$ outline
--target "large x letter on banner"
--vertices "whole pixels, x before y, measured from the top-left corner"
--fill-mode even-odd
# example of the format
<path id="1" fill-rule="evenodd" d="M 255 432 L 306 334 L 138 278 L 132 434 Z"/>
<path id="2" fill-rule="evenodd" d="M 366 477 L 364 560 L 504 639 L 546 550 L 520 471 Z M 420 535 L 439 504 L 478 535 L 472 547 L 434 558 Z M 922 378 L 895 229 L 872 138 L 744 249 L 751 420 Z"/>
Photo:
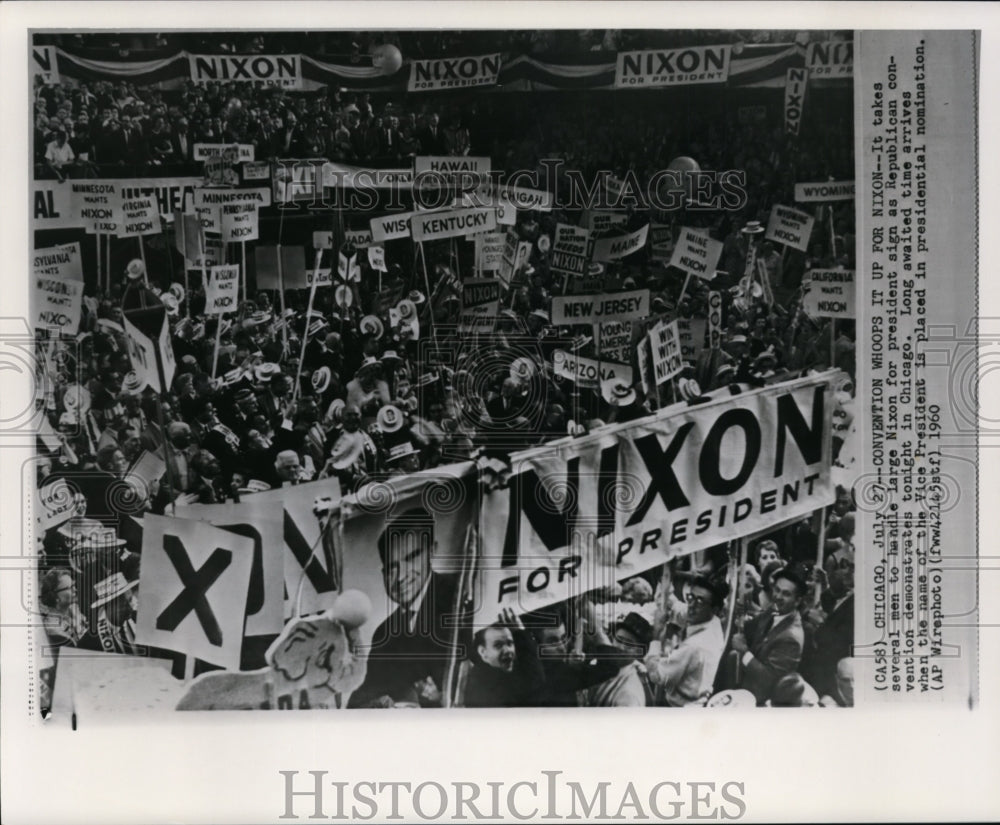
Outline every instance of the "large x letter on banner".
<path id="1" fill-rule="evenodd" d="M 232 552 L 217 547 L 196 572 L 181 542 L 175 535 L 163 535 L 163 549 L 173 564 L 184 586 L 183 590 L 160 614 L 155 622 L 158 630 L 173 631 L 192 610 L 196 613 L 208 639 L 213 645 L 221 646 L 223 642 L 222 630 L 206 596 L 207 591 L 229 565 L 232 559 Z"/>
<path id="2" fill-rule="evenodd" d="M 254 540 L 199 520 L 161 516 L 147 514 L 143 519 L 143 542 L 136 638 L 139 643 L 174 651 L 230 669 L 239 669 L 254 556 Z"/>

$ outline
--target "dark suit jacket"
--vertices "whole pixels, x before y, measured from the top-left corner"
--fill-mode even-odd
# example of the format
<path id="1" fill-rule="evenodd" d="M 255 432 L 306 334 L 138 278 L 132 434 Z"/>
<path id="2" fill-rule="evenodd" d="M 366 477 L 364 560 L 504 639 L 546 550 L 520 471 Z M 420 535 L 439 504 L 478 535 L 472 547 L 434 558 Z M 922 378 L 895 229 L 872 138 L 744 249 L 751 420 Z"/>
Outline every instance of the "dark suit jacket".
<path id="1" fill-rule="evenodd" d="M 362 707 L 384 695 L 388 695 L 395 701 L 417 702 L 418 698 L 413 684 L 431 676 L 439 688 L 443 688 L 445 673 L 451 656 L 455 649 L 453 642 L 454 625 L 445 618 L 452 615 L 458 577 L 432 573 L 430 584 L 420 605 L 414 627 L 410 629 L 407 614 L 398 607 L 385 619 L 372 636 L 365 683 L 351 696 L 350 707 Z"/>
<path id="2" fill-rule="evenodd" d="M 595 650 L 590 652 L 583 662 L 573 662 L 545 657 L 543 652 L 541 660 L 545 676 L 544 689 L 538 693 L 532 705 L 555 707 L 572 707 L 578 705 L 577 692 L 602 683 L 616 676 L 624 664 L 631 660 L 631 656 L 612 646 L 601 645 Z"/>
<path id="3" fill-rule="evenodd" d="M 375 137 L 376 153 L 380 156 L 389 158 L 398 155 L 400 151 L 400 137 L 398 131 L 391 128 L 383 127 L 375 132 Z"/>
<path id="4" fill-rule="evenodd" d="M 514 669 L 509 673 L 485 664 L 477 659 L 471 670 L 466 685 L 464 706 L 469 707 L 526 707 L 535 705 L 545 689 L 545 672 L 539 659 L 537 647 L 530 634 L 523 630 L 513 630 L 512 634 L 514 639 L 516 658 Z"/>
<path id="5" fill-rule="evenodd" d="M 417 134 L 421 149 L 422 154 L 427 155 L 443 155 L 446 150 L 446 143 L 443 128 L 439 125 L 434 135 L 429 127 L 425 127 L 419 130 Z"/>
<path id="6" fill-rule="evenodd" d="M 283 418 L 281 411 L 281 400 L 272 394 L 269 389 L 263 389 L 257 396 L 257 400 L 261 411 L 275 429 L 281 426 Z"/>
<path id="7" fill-rule="evenodd" d="M 508 407 L 504 409 L 504 399 L 499 395 L 486 402 L 486 410 L 495 425 L 504 429 L 515 418 L 519 416 L 528 416 L 531 409 L 530 396 L 524 396 L 516 395 L 511 398 Z"/>
<path id="8" fill-rule="evenodd" d="M 146 161 L 146 141 L 141 131 L 133 126 L 126 130 L 122 129 L 121 133 L 122 141 L 125 147 L 126 162 L 134 164 Z"/>
<path id="9" fill-rule="evenodd" d="M 96 140 L 95 151 L 97 162 L 104 164 L 131 163 L 128 155 L 129 149 L 120 129 L 116 131 L 111 131 L 106 129 L 101 131 Z"/>
<path id="10" fill-rule="evenodd" d="M 170 141 L 174 151 L 175 161 L 180 162 L 189 163 L 193 161 L 193 154 L 194 138 L 190 131 L 185 134 L 186 144 L 182 149 L 179 132 L 175 131 L 170 134 Z"/>
<path id="11" fill-rule="evenodd" d="M 775 617 L 769 612 L 763 613 L 749 621 L 743 631 L 753 658 L 743 669 L 741 687 L 754 693 L 758 705 L 762 705 L 769 698 L 776 682 L 782 677 L 797 670 L 802 657 L 804 642 L 804 631 L 801 617 L 797 610 L 783 617 Z"/>
<path id="12" fill-rule="evenodd" d="M 840 659 L 851 656 L 854 637 L 854 594 L 852 593 L 838 606 L 830 611 L 823 622 L 815 631 L 812 641 L 805 650 L 800 671 L 805 679 L 813 686 L 820 695 L 836 696 L 836 668 Z"/>

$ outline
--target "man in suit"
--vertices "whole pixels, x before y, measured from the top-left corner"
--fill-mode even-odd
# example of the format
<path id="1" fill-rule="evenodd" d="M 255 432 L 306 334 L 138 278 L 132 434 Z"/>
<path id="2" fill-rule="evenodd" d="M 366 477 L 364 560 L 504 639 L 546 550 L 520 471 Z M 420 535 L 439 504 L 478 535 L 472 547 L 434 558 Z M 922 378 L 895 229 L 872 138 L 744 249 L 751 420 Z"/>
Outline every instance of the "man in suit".
<path id="1" fill-rule="evenodd" d="M 192 492 L 200 485 L 200 478 L 193 465 L 193 460 L 200 450 L 194 443 L 190 426 L 182 421 L 173 421 L 167 428 L 167 441 L 164 445 L 161 456 L 168 466 L 169 472 L 165 476 L 161 491 L 168 501 L 181 494 Z M 168 489 L 172 482 L 173 489 Z"/>
<path id="2" fill-rule="evenodd" d="M 133 122 L 131 116 L 123 115 L 121 119 L 121 139 L 125 147 L 125 158 L 127 163 L 134 164 L 140 164 L 146 161 L 146 143 L 139 127 Z"/>
<path id="3" fill-rule="evenodd" d="M 419 132 L 417 136 L 420 142 L 422 154 L 427 155 L 443 155 L 445 152 L 445 143 L 444 136 L 439 124 L 439 117 L 435 112 L 429 116 L 426 126 Z"/>
<path id="4" fill-rule="evenodd" d="M 797 671 L 802 657 L 804 645 L 804 628 L 798 609 L 807 585 L 787 566 L 772 575 L 772 609 L 748 621 L 743 632 L 733 635 L 732 648 L 739 657 L 741 678 L 739 687 L 751 691 L 761 707 L 770 697 L 774 686 L 781 677 Z"/>
<path id="5" fill-rule="evenodd" d="M 379 135 L 379 155 L 386 158 L 396 158 L 400 156 L 399 139 L 398 118 L 389 116 L 383 119 L 383 123 Z"/>
<path id="6" fill-rule="evenodd" d="M 278 371 L 270 377 L 267 388 L 263 389 L 257 397 L 258 405 L 270 424 L 276 430 L 281 427 L 286 411 L 291 391 L 292 379 Z"/>
<path id="7" fill-rule="evenodd" d="M 828 584 L 821 595 L 819 608 L 809 611 L 807 618 L 813 628 L 811 643 L 807 646 L 802 659 L 801 673 L 821 696 L 837 696 L 837 670 L 839 661 L 852 655 L 854 636 L 854 563 L 852 562 L 836 567 L 829 573 Z M 822 571 L 815 571 L 821 582 L 826 578 Z"/>
<path id="8" fill-rule="evenodd" d="M 532 705 L 543 706 L 578 706 L 580 702 L 578 692 L 594 687 L 616 676 L 622 666 L 632 659 L 613 645 L 596 618 L 592 603 L 586 598 L 577 603 L 584 632 L 584 647 L 579 651 L 572 650 L 564 619 L 556 612 L 545 611 L 534 615 L 537 619 L 545 621 L 547 626 L 538 627 L 535 632 L 544 673 L 544 688 L 533 698 Z"/>
<path id="9" fill-rule="evenodd" d="M 546 686 L 546 676 L 535 641 L 511 608 L 507 607 L 502 610 L 498 622 L 477 631 L 473 639 L 473 665 L 466 684 L 464 703 L 466 707 L 522 707 L 535 705 Z"/>
<path id="10" fill-rule="evenodd" d="M 100 129 L 96 142 L 95 150 L 97 162 L 103 165 L 117 164 L 122 165 L 129 161 L 128 156 L 129 147 L 123 133 L 120 121 L 115 117 L 110 117 Z"/>
<path id="11" fill-rule="evenodd" d="M 434 520 L 432 514 L 420 507 L 403 512 L 388 522 L 378 540 L 378 548 L 383 570 L 383 580 L 388 598 L 396 605 L 372 636 L 365 682 L 351 697 L 350 707 L 391 707 L 397 703 L 439 706 L 447 667 L 455 650 L 452 623 L 444 620 L 452 614 L 457 582 L 455 577 L 434 573 L 430 567 L 434 544 Z"/>
<path id="12" fill-rule="evenodd" d="M 523 414 L 526 406 L 526 401 L 521 383 L 513 378 L 505 378 L 501 386 L 500 394 L 487 402 L 486 409 L 491 419 L 494 424 L 503 424 Z"/>
<path id="13" fill-rule="evenodd" d="M 189 123 L 187 118 L 181 117 L 176 122 L 173 130 L 170 136 L 170 140 L 176 161 L 180 163 L 189 163 L 193 162 L 193 142 L 192 137 L 189 131 Z"/>
<path id="14" fill-rule="evenodd" d="M 273 145 L 275 155 L 282 158 L 303 157 L 304 145 L 302 130 L 294 113 L 289 110 L 285 115 L 283 124 L 277 133 Z"/>

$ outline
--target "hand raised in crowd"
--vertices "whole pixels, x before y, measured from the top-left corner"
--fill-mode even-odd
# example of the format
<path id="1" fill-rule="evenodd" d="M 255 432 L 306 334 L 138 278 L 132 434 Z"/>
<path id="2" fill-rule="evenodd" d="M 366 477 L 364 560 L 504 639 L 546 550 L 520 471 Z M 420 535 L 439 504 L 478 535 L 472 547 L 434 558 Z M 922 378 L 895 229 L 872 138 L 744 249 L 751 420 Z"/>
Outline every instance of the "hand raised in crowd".
<path id="1" fill-rule="evenodd" d="M 520 617 L 512 608 L 504 607 L 498 615 L 498 619 L 500 623 L 512 629 L 521 630 L 525 629 Z"/>

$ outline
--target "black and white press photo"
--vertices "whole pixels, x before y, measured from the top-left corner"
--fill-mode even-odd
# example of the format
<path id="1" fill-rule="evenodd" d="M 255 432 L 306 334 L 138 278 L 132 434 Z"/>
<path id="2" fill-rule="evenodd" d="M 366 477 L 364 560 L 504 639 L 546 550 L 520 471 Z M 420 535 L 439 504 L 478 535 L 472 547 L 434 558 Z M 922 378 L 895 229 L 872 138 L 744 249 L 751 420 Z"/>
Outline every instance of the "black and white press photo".
<path id="1" fill-rule="evenodd" d="M 0 368 L 29 389 L 4 401 L 0 447 L 11 450 L 4 490 L 5 635 L 24 657 L 18 713 L 37 737 L 197 735 L 222 748 L 231 734 L 250 738 L 193 784 L 236 776 L 274 801 L 263 817 L 346 819 L 469 819 L 758 818 L 760 785 L 729 768 L 731 757 L 770 763 L 769 747 L 797 733 L 791 778 L 841 735 L 858 772 L 877 756 L 843 731 L 897 723 L 883 760 L 917 752 L 907 714 L 953 713 L 965 725 L 988 701 L 980 651 L 991 623 L 979 546 L 989 422 L 981 412 L 980 371 L 993 343 L 980 319 L 980 202 L 982 37 L 968 26 L 888 30 L 829 13 L 812 25 L 735 15 L 702 28 L 656 15 L 535 20 L 522 8 L 477 26 L 467 12 L 430 19 L 292 14 L 295 3 L 209 25 L 194 11 L 173 21 L 35 25 L 24 32 L 23 117 L 25 187 L 6 194 L 28 217 L 6 272 L 28 304 L 0 318 Z M 458 775 L 428 791 L 439 765 L 482 765 L 494 746 L 516 756 L 491 792 Z M 660 780 L 630 773 L 631 754 L 656 742 L 696 761 L 671 760 Z M 578 775 L 540 756 L 558 745 L 606 773 Z M 808 807 L 766 808 L 768 816 L 842 814 L 825 791 Z M 386 776 L 364 773 L 374 752 L 382 741 Z M 288 750 L 265 745 L 277 730 L 290 737 Z M 696 772 L 720 751 L 717 774 Z"/>

